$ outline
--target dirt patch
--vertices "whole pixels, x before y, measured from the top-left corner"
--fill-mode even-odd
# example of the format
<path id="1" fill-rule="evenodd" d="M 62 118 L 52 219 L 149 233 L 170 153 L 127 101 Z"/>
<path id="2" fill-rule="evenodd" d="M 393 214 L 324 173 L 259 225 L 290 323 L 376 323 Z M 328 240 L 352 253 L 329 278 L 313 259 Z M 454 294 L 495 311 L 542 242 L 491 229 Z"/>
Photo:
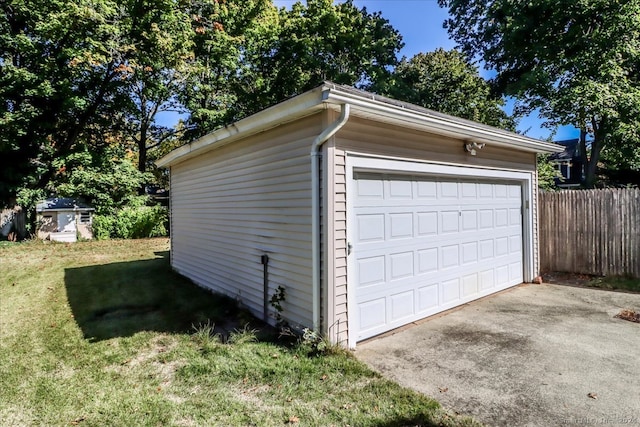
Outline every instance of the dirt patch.
<path id="1" fill-rule="evenodd" d="M 583 274 L 579 274 L 560 272 L 547 272 L 542 275 L 543 283 L 560 284 L 576 286 L 588 286 L 594 276 Z"/>
<path id="2" fill-rule="evenodd" d="M 640 312 L 636 312 L 632 310 L 625 309 L 615 316 L 614 317 L 633 322 L 638 323 L 640 323 Z"/>

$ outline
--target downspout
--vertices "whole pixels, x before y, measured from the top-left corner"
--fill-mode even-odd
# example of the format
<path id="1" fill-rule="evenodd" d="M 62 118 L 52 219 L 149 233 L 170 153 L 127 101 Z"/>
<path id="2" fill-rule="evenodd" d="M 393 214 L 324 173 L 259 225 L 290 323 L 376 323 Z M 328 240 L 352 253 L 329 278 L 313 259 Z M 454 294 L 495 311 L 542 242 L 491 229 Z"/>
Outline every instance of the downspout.
<path id="1" fill-rule="evenodd" d="M 321 250 L 320 245 L 320 191 L 319 162 L 321 158 L 320 151 L 323 144 L 345 125 L 349 118 L 350 112 L 350 105 L 345 103 L 341 105 L 341 114 L 339 118 L 325 129 L 321 134 L 317 136 L 313 142 L 311 150 L 312 205 L 312 295 L 313 327 L 314 331 L 320 332 L 320 281 L 321 263 L 320 254 Z"/>

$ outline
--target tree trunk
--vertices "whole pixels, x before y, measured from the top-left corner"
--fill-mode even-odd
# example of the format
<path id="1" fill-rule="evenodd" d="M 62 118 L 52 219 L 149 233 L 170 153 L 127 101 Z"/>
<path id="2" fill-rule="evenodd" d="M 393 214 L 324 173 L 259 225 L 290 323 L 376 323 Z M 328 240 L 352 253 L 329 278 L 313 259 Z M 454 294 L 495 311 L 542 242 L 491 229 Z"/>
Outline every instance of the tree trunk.
<path id="1" fill-rule="evenodd" d="M 599 123 L 594 117 L 591 121 L 593 129 L 594 139 L 591 145 L 591 149 L 589 154 L 587 157 L 586 140 L 587 133 L 585 129 L 581 129 L 580 134 L 580 155 L 583 163 L 584 171 L 584 178 L 582 181 L 583 186 L 587 188 L 593 188 L 596 183 L 596 175 L 598 168 L 598 164 L 601 152 L 604 147 L 606 134 L 605 120 L 601 119 Z"/>
<path id="2" fill-rule="evenodd" d="M 138 153 L 139 157 L 138 162 L 138 170 L 143 173 L 147 172 L 146 171 L 147 153 L 147 131 L 148 129 L 146 125 L 142 124 L 141 128 L 140 137 L 138 141 Z M 146 184 L 144 182 L 139 189 L 139 195 L 145 195 L 145 188 Z"/>

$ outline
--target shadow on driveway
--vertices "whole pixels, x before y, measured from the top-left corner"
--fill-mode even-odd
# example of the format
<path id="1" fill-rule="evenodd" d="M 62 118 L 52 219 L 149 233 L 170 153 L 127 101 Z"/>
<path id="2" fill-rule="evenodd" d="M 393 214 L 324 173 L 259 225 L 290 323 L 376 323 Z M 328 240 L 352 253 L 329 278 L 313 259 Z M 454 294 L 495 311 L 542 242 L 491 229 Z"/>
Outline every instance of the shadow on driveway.
<path id="1" fill-rule="evenodd" d="M 522 285 L 506 292 L 474 302 L 442 316 L 432 318 L 393 334 L 357 345 L 356 356 L 389 378 L 435 398 L 446 408 L 495 426 L 619 425 L 640 425 L 640 325 L 613 317 L 623 309 L 640 310 L 640 295 L 553 285 Z"/>

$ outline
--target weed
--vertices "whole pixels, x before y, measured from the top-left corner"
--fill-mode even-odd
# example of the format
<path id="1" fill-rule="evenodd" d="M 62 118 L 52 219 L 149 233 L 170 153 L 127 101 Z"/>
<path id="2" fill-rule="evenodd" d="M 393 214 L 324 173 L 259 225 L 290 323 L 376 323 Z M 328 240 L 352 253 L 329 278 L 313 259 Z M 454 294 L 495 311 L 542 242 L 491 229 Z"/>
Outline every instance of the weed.
<path id="1" fill-rule="evenodd" d="M 209 319 L 204 323 L 202 323 L 197 326 L 193 325 L 194 332 L 192 336 L 193 341 L 199 346 L 201 350 L 206 351 L 210 350 L 217 345 L 221 343 L 221 335 L 215 332 L 215 324 L 211 323 Z"/>
<path id="2" fill-rule="evenodd" d="M 274 308 L 275 312 L 274 316 L 276 321 L 276 325 L 280 328 L 286 327 L 286 322 L 282 315 L 283 309 L 282 304 L 286 298 L 285 288 L 280 285 L 271 297 L 269 301 L 271 306 Z"/>
<path id="3" fill-rule="evenodd" d="M 244 325 L 246 326 L 242 329 L 237 329 L 231 332 L 228 338 L 227 342 L 230 344 L 243 344 L 257 342 L 257 330 L 253 329 L 249 329 L 248 325 Z"/>

